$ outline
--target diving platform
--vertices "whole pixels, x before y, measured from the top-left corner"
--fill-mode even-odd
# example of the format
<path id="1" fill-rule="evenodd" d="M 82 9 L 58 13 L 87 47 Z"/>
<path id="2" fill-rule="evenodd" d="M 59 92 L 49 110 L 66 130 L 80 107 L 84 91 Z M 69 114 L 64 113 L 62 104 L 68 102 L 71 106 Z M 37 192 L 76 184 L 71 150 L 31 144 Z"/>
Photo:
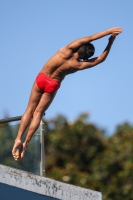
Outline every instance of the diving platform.
<path id="1" fill-rule="evenodd" d="M 18 169 L 3 165 L 0 164 L 0 199 L 3 200 L 10 200 L 15 199 L 24 200 L 28 200 L 32 198 L 32 200 L 53 200 L 51 199 L 60 200 L 102 200 L 102 194 L 99 192 L 68 184 L 58 181 L 45 177 L 41 176 L 28 172 Z"/>

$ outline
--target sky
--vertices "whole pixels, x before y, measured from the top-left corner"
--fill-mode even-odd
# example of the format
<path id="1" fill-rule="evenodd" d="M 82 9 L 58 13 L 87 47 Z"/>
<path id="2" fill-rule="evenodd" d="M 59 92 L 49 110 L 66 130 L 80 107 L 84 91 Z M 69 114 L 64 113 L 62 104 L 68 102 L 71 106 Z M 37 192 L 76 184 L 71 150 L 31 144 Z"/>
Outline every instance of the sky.
<path id="1" fill-rule="evenodd" d="M 133 26 L 132 20 L 133 16 L 133 0 L 126 1 L 114 0 L 110 1 L 104 0 L 92 0 L 94 1 L 84 0 L 80 1 L 76 0 L 27 0 L 0 0 L 0 85 L 1 89 L 0 98 L 0 120 L 6 116 L 10 117 L 21 116 L 25 111 L 28 101 L 32 85 L 37 75 L 47 60 L 62 47 L 74 40 L 79 38 L 88 36 L 101 31 L 114 27 L 121 27 L 124 31 L 118 35 L 106 60 L 96 67 L 77 72 L 66 77 L 63 81 L 54 100 L 46 113 L 45 120 L 50 119 L 55 117 L 59 114 L 64 115 L 70 121 L 74 121 L 81 113 L 89 113 L 89 117 L 88 121 L 105 130 L 109 135 L 113 134 L 117 126 L 127 122 L 133 125 L 133 116 L 132 112 L 133 98 L 132 85 L 133 87 L 133 75 L 132 54 L 133 38 L 132 40 Z M 99 56 L 107 45 L 109 36 L 108 36 L 92 42 L 96 49 L 95 56 Z"/>

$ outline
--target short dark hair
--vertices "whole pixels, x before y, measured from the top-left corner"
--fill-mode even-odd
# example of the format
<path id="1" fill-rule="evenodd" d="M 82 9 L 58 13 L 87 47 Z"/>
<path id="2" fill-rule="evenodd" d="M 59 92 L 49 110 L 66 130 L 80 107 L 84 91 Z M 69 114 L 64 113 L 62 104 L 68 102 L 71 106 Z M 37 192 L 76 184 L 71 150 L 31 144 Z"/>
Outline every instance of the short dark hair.
<path id="1" fill-rule="evenodd" d="M 92 43 L 88 43 L 86 44 L 81 46 L 78 50 L 78 52 L 80 59 L 85 59 L 89 58 L 94 55 L 95 49 L 94 45 Z"/>

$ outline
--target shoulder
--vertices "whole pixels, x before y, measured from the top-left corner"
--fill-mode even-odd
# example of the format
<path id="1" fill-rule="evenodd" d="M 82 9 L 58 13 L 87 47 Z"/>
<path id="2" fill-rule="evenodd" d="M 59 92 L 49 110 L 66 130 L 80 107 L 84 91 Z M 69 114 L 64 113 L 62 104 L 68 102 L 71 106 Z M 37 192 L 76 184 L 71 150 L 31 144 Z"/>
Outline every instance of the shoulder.
<path id="1" fill-rule="evenodd" d="M 67 46 L 65 46 L 61 48 L 58 50 L 58 53 L 62 55 L 62 56 L 66 58 L 71 57 L 73 53 L 72 49 L 71 49 Z"/>

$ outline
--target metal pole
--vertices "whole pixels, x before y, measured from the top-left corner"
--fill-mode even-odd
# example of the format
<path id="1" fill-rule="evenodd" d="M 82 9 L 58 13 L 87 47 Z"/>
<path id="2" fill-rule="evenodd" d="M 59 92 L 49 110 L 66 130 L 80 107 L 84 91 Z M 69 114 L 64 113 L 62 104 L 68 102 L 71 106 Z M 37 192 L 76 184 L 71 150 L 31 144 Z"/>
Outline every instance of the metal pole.
<path id="1" fill-rule="evenodd" d="M 10 122 L 17 121 L 21 120 L 22 116 L 19 116 L 15 117 L 3 119 L 0 119 L 0 124 L 6 123 Z"/>
<path id="2" fill-rule="evenodd" d="M 44 124 L 42 120 L 41 119 L 40 126 L 40 141 L 41 149 L 40 147 L 41 151 L 40 153 L 41 153 L 40 168 L 40 176 L 45 176 L 45 160 L 44 145 Z"/>

